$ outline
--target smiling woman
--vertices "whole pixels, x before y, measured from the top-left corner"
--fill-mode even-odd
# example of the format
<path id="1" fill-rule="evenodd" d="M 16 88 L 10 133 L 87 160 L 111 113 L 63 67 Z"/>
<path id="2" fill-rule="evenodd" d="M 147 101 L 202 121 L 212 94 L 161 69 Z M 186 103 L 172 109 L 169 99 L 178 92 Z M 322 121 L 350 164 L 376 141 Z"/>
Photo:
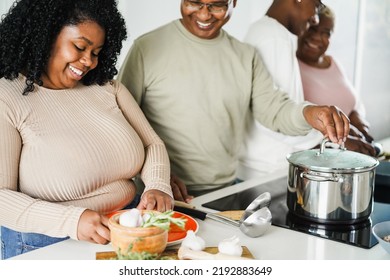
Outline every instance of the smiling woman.
<path id="1" fill-rule="evenodd" d="M 365 110 L 364 106 L 361 102 L 356 91 L 346 77 L 342 67 L 334 57 L 328 54 L 328 49 L 335 24 L 335 16 L 332 10 L 327 6 L 320 11 L 319 16 L 319 24 L 315 26 L 311 26 L 298 40 L 297 56 L 299 60 L 299 65 L 301 74 L 305 100 L 317 104 L 334 104 L 343 110 L 348 116 L 353 127 L 345 143 L 345 147 L 350 150 L 366 154 L 372 156 L 377 156 L 373 139 L 369 131 L 369 125 L 365 118 Z"/>
<path id="2" fill-rule="evenodd" d="M 57 9 L 62 6 L 66 9 L 72 9 L 72 4 L 65 2 L 26 0 L 15 3 L 7 16 L 2 19 L 2 25 L 0 41 L 1 45 L 0 76 L 9 79 L 14 79 L 20 72 L 26 76 L 25 94 L 34 90 L 34 83 L 42 86 L 45 80 L 48 84 L 47 88 L 66 88 L 66 85 L 49 85 L 55 77 L 48 77 L 48 71 L 58 71 L 57 67 L 62 67 L 57 64 L 59 60 L 68 60 L 70 55 L 76 51 L 80 52 L 78 60 L 84 60 L 84 66 L 87 62 L 88 71 L 85 71 L 82 81 L 83 84 L 88 85 L 95 83 L 102 85 L 114 77 L 117 71 L 115 67 L 116 59 L 121 50 L 122 42 L 126 37 L 123 18 L 108 18 L 95 7 L 86 14 L 81 0 L 74 8 L 77 15 L 70 15 Z M 28 24 L 20 18 L 28 11 L 34 15 L 24 15 L 33 17 L 37 14 L 42 14 L 42 19 L 32 21 Z M 84 37 L 82 32 L 90 32 L 92 27 L 95 31 L 94 39 L 95 49 L 91 51 L 90 47 L 91 40 Z M 56 14 L 55 18 L 45 18 L 43 14 Z M 12 36 L 13 31 L 21 29 L 18 37 Z M 100 0 L 101 5 L 110 5 L 109 1 Z M 100 51 L 101 62 L 97 65 L 97 55 Z M 69 41 L 63 48 L 61 45 L 65 39 Z M 82 40 L 87 43 L 77 49 Z M 23 5 L 29 6 L 27 10 L 23 10 Z M 57 40 L 53 35 L 61 34 Z M 111 38 L 106 43 L 105 38 Z M 55 55 L 49 56 L 50 51 Z M 64 26 L 68 30 L 61 30 Z M 79 23 L 83 24 L 75 28 Z M 48 31 L 48 25 L 52 26 Z M 52 50 L 52 44 L 56 44 Z M 90 46 L 86 49 L 86 45 Z"/>
<path id="3" fill-rule="evenodd" d="M 173 208 L 172 194 L 169 183 L 170 179 L 169 159 L 164 144 L 152 129 L 130 93 L 119 83 L 112 80 L 117 71 L 115 65 L 126 34 L 125 22 L 118 10 L 116 0 L 21 0 L 16 2 L 0 22 L 0 133 L 2 137 L 0 144 L 0 212 L 2 259 L 8 258 L 70 238 L 106 245 L 111 240 L 106 214 L 127 207 L 163 211 Z M 140 202 L 132 179 L 139 174 L 146 187 Z"/>
<path id="4" fill-rule="evenodd" d="M 49 58 L 46 68 L 41 78 L 44 87 L 54 89 L 74 88 L 79 81 L 90 71 L 96 68 L 98 64 L 98 56 L 103 47 L 105 39 L 105 31 L 100 25 L 93 21 L 87 21 L 75 26 L 65 26 L 57 38 L 52 48 L 53 55 Z"/>

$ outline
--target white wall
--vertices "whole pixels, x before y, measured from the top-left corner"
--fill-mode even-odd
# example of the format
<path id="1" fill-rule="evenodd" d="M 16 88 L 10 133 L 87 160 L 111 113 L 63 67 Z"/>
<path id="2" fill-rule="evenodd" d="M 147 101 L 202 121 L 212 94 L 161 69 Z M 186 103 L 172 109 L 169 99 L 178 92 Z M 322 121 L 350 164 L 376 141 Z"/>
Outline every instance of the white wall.
<path id="1" fill-rule="evenodd" d="M 380 139 L 390 136 L 390 0 L 367 0 L 362 15 L 363 19 L 361 47 L 362 49 L 359 59 L 360 64 L 358 72 L 359 76 L 357 85 L 364 103 L 366 107 L 368 120 L 370 121 L 373 135 Z"/>

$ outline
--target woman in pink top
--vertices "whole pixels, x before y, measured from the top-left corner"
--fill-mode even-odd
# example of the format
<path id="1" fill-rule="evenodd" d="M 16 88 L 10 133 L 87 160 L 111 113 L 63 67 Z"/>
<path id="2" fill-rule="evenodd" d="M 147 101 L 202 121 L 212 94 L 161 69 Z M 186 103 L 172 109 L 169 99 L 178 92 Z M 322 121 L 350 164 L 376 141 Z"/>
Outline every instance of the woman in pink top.
<path id="1" fill-rule="evenodd" d="M 319 14 L 319 25 L 311 26 L 298 40 L 298 46 L 297 55 L 300 68 L 305 101 L 306 100 L 319 105 L 336 105 L 350 117 L 351 127 L 350 134 L 345 144 L 347 149 L 374 156 L 376 155 L 376 151 L 373 145 L 373 137 L 368 133 L 369 127 L 367 122 L 364 118 L 364 108 L 359 100 L 355 90 L 337 62 L 334 58 L 326 54 L 334 27 L 334 14 L 329 7 L 324 7 Z"/>

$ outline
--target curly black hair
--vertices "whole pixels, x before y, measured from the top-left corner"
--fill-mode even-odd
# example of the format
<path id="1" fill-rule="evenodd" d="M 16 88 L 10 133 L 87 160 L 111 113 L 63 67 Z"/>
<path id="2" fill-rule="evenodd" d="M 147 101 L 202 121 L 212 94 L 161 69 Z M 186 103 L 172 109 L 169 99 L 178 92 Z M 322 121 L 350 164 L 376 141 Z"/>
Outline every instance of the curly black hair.
<path id="1" fill-rule="evenodd" d="M 82 79 L 82 83 L 86 85 L 97 84 L 102 85 L 112 79 L 118 72 L 115 66 L 122 47 L 122 41 L 127 38 L 125 22 L 117 8 L 117 0 L 19 0 L 14 2 L 7 14 L 3 15 L 0 25 L 0 77 L 12 80 L 18 77 L 19 73 L 23 73 L 26 77 L 26 87 L 23 94 L 27 94 L 34 90 L 34 83 L 42 86 L 41 76 L 47 64 L 54 43 L 63 27 L 71 25 L 76 25 L 88 21 L 97 22 L 105 31 L 105 44 L 99 54 L 99 62 L 96 68 L 88 72 Z"/>

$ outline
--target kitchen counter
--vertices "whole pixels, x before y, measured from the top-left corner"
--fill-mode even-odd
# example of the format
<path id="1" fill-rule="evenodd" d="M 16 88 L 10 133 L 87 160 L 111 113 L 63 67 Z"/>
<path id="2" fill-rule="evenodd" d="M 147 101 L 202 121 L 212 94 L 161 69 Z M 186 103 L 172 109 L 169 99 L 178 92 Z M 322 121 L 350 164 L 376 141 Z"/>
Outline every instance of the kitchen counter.
<path id="1" fill-rule="evenodd" d="M 377 245 L 369 249 L 361 248 L 287 229 L 275 226 L 271 226 L 263 236 L 256 238 L 251 238 L 245 235 L 237 228 L 208 219 L 204 221 L 198 220 L 199 226 L 199 230 L 197 234 L 203 238 L 206 242 L 206 246 L 217 246 L 220 240 L 237 235 L 241 241 L 241 245 L 245 246 L 249 249 L 256 259 L 273 260 L 303 260 L 308 259 L 312 260 L 316 259 L 343 260 L 390 260 L 390 254 L 387 254 L 384 249 Z M 94 260 L 96 252 L 112 251 L 111 245 L 98 245 L 87 242 L 71 240 L 67 240 L 62 242 L 12 258 L 12 259 L 17 260 Z M 265 178 L 251 180 L 202 196 L 195 198 L 192 203 L 196 208 L 212 212 L 216 212 L 201 206 L 202 204 L 236 192 L 241 191 L 286 175 L 286 169 L 281 171 L 271 174 Z"/>

